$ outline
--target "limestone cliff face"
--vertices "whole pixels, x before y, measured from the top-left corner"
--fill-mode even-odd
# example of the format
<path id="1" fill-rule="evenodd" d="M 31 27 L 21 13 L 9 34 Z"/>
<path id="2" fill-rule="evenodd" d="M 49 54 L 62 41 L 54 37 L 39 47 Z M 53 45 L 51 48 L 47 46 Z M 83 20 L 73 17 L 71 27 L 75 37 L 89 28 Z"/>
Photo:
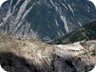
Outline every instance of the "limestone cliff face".
<path id="1" fill-rule="evenodd" d="M 26 40 L 18 39 L 8 36 L 0 34 L 0 62 L 3 68 L 9 72 L 87 72 L 94 68 L 94 67 L 96 63 L 96 41 L 87 41 L 77 42 L 72 44 L 64 45 L 49 45 L 36 40 Z"/>

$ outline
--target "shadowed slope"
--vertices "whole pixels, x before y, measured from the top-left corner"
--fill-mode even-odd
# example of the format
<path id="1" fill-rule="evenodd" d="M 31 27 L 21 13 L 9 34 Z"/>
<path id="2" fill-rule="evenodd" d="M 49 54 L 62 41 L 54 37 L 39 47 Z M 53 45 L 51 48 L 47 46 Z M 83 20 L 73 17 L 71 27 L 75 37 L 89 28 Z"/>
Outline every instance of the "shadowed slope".
<path id="1" fill-rule="evenodd" d="M 15 54 L 9 53 L 0 53 L 0 62 L 2 66 L 6 71 L 11 72 L 80 72 L 78 71 L 83 72 L 91 70 L 94 66 L 95 65 L 89 65 L 89 66 L 79 58 L 71 56 L 70 57 L 69 59 L 66 59 L 66 57 L 62 57 L 55 55 L 54 54 L 54 58 L 51 63 L 50 69 L 48 68 L 46 64 L 45 65 L 44 63 L 45 67 L 40 67 L 43 66 L 38 64 L 36 65 L 35 65 L 31 62 L 33 62 L 32 59 L 30 64 L 29 61 L 22 57 L 16 56 Z M 82 67 L 79 67 L 79 64 L 82 64 Z"/>

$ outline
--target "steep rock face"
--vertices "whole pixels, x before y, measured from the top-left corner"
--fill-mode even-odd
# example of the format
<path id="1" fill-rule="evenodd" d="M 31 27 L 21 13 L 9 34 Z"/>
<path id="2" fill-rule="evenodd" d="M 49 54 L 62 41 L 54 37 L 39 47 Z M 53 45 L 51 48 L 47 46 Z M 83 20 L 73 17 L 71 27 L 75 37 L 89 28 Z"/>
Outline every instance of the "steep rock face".
<path id="1" fill-rule="evenodd" d="M 89 22 L 93 20 L 96 20 L 96 11 L 95 7 L 90 1 L 86 0 L 54 0 L 8 0 L 7 2 L 3 4 L 0 10 L 0 31 L 4 33 L 6 33 L 19 37 L 27 38 L 34 37 L 38 37 L 43 40 L 51 40 L 64 35 L 70 32 L 71 32 L 77 28 L 81 27 L 84 23 Z"/>
<path id="2" fill-rule="evenodd" d="M 96 41 L 90 41 L 84 42 L 84 41 L 66 45 L 50 45 L 43 43 L 39 41 L 33 40 L 25 40 L 13 38 L 9 36 L 3 35 L 0 34 L 0 63 L 4 69 L 8 71 L 9 72 L 87 72 L 93 69 L 96 63 Z"/>

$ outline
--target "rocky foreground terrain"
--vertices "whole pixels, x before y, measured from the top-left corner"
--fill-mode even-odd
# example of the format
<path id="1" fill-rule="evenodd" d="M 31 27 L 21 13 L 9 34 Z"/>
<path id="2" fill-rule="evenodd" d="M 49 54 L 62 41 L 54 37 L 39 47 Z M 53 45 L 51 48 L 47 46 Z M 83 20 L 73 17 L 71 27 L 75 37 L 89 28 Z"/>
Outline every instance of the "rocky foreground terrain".
<path id="1" fill-rule="evenodd" d="M 93 69 L 96 63 L 96 42 L 95 40 L 89 41 L 85 42 L 87 41 L 76 42 L 72 44 L 62 45 L 52 45 L 46 44 L 37 40 L 33 39 L 31 40 L 17 39 L 14 37 L 8 36 L 1 34 L 0 35 L 0 61 L 1 65 L 6 71 L 11 72 L 87 72 Z"/>

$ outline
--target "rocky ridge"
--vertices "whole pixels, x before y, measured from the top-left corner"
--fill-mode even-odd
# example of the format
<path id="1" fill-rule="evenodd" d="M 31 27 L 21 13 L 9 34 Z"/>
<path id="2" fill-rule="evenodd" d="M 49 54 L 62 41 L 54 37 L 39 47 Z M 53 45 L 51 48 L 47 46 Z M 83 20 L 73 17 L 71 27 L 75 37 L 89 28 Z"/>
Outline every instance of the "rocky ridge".
<path id="1" fill-rule="evenodd" d="M 62 45 L 51 45 L 40 42 L 42 41 L 32 40 L 27 40 L 19 39 L 12 37 L 0 34 L 0 62 L 3 68 L 9 72 L 87 72 L 94 68 L 94 67 L 96 63 L 96 42 L 95 40 L 89 41 L 86 42 L 86 41 L 77 42 L 72 44 Z"/>

